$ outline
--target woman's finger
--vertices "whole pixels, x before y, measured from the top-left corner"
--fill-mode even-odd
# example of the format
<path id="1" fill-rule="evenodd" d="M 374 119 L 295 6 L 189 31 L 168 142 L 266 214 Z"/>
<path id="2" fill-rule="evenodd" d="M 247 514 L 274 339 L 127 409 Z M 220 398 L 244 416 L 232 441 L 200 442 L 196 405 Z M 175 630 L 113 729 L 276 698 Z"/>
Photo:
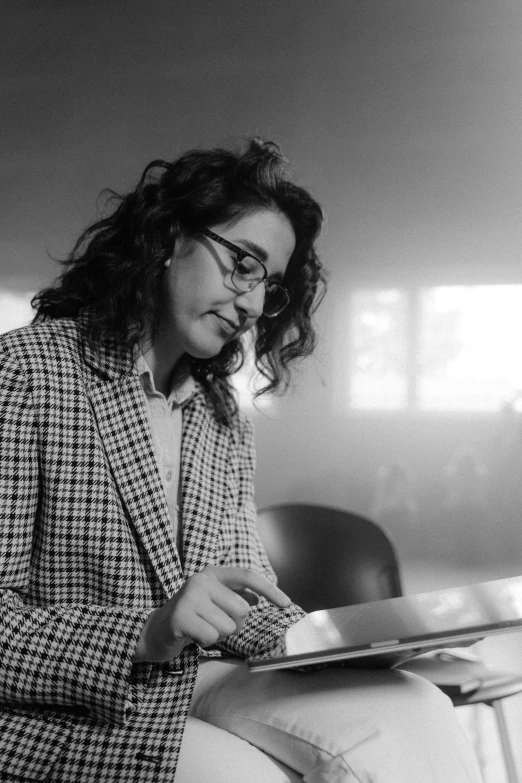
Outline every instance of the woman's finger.
<path id="1" fill-rule="evenodd" d="M 281 608 L 286 608 L 291 604 L 291 600 L 286 594 L 259 572 L 249 569 L 231 568 L 215 568 L 215 574 L 220 582 L 235 592 L 239 592 L 246 589 L 266 598 L 268 601 Z"/>

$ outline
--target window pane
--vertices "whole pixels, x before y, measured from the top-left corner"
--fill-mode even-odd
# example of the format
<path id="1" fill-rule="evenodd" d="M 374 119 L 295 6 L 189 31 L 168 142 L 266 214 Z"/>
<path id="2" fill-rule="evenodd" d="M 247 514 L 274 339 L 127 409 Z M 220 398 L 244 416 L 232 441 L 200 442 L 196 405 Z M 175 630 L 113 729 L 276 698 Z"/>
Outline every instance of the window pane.
<path id="1" fill-rule="evenodd" d="M 418 406 L 426 410 L 459 410 L 478 411 L 497 410 L 522 388 L 522 363 L 520 359 L 520 336 L 522 332 L 522 285 L 479 285 L 475 286 L 447 286 L 425 289 L 421 292 L 418 377 Z"/>
<path id="2" fill-rule="evenodd" d="M 358 291 L 354 293 L 351 300 L 351 341 L 350 404 L 352 408 L 390 410 L 404 408 L 407 401 L 407 343 L 408 301 L 406 293 L 395 289 Z"/>

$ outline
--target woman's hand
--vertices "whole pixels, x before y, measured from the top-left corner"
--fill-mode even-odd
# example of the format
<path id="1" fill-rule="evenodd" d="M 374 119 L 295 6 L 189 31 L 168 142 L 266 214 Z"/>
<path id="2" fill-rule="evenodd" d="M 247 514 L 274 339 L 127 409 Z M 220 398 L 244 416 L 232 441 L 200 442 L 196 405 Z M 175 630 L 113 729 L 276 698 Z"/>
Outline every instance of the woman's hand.
<path id="1" fill-rule="evenodd" d="M 240 568 L 207 566 L 200 572 L 191 576 L 179 591 L 162 606 L 151 612 L 144 625 L 134 655 L 134 662 L 165 662 L 178 656 L 187 645 L 195 642 L 202 647 L 210 646 L 241 630 L 247 617 L 251 605 L 257 603 L 258 596 L 262 596 L 278 607 L 285 608 L 290 604 L 290 599 L 275 585 L 258 572 Z"/>

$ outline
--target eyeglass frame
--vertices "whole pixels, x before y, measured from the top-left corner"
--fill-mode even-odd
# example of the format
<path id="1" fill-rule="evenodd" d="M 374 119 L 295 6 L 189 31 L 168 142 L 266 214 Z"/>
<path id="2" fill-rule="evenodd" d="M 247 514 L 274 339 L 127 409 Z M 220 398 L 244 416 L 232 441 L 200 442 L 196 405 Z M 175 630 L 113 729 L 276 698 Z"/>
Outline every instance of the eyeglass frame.
<path id="1" fill-rule="evenodd" d="M 264 263 L 252 253 L 243 249 L 207 228 L 200 228 L 199 233 L 223 246 L 232 252 L 236 255 L 235 265 L 231 275 L 231 282 L 239 293 L 247 293 L 253 290 L 260 284 L 268 280 L 268 271 Z M 238 287 L 234 280 L 234 276 L 239 265 L 246 257 L 253 258 L 261 267 L 264 273 L 262 278 L 245 290 Z M 265 313 L 263 309 L 263 314 L 269 318 L 276 317 L 287 307 L 290 302 L 290 295 L 287 289 L 278 283 L 269 281 L 269 285 L 276 286 L 282 290 L 286 297 L 286 301 L 278 311 L 272 314 Z"/>

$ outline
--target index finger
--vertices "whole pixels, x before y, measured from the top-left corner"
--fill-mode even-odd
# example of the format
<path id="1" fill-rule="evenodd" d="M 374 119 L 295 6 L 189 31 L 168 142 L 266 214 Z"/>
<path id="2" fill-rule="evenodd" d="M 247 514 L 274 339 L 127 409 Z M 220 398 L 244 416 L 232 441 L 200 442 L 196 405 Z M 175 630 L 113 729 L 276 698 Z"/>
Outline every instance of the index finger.
<path id="1" fill-rule="evenodd" d="M 222 584 L 236 592 L 242 591 L 246 588 L 261 596 L 265 597 L 268 601 L 280 608 L 287 608 L 291 603 L 291 599 L 281 590 L 260 573 L 252 570 L 232 567 L 217 569 L 216 573 L 217 577 Z"/>

